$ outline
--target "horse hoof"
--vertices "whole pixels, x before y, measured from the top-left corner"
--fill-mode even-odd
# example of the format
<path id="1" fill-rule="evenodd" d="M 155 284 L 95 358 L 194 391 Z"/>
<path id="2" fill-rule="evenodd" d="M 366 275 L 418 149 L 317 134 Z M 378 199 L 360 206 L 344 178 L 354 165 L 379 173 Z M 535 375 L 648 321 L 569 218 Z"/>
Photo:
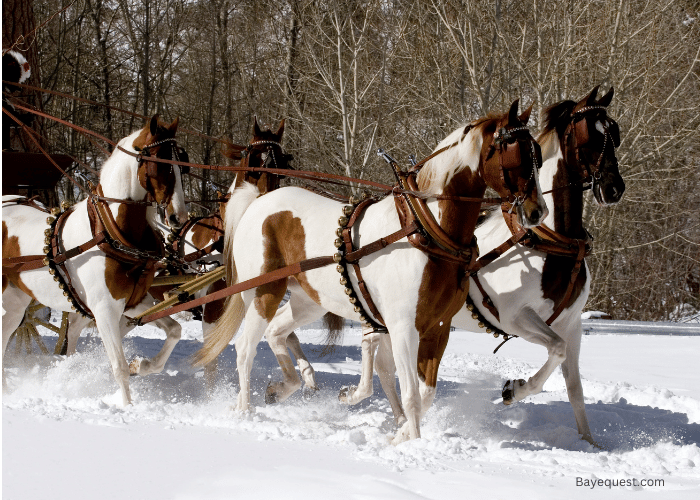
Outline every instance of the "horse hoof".
<path id="1" fill-rule="evenodd" d="M 518 388 L 522 386 L 526 383 L 523 379 L 519 379 L 514 381 L 510 380 L 506 381 L 503 387 L 502 392 L 503 403 L 506 405 L 509 405 L 515 402 L 515 391 L 516 387 L 516 383 Z"/>
<path id="2" fill-rule="evenodd" d="M 270 382 L 267 387 L 265 395 L 265 403 L 269 405 L 275 404 L 279 402 L 278 396 L 272 382 Z"/>
<path id="3" fill-rule="evenodd" d="M 348 403 L 350 398 L 354 393 L 356 391 L 357 387 L 353 386 L 343 386 L 340 391 L 338 397 L 339 401 L 343 402 L 344 403 Z"/>
<path id="4" fill-rule="evenodd" d="M 302 399 L 307 402 L 312 400 L 317 393 L 318 393 L 319 389 L 318 387 L 309 386 L 305 386 L 302 392 Z"/>
<path id="5" fill-rule="evenodd" d="M 130 376 L 135 376 L 139 374 L 140 372 L 140 368 L 142 359 L 137 357 L 131 362 L 129 366 Z"/>

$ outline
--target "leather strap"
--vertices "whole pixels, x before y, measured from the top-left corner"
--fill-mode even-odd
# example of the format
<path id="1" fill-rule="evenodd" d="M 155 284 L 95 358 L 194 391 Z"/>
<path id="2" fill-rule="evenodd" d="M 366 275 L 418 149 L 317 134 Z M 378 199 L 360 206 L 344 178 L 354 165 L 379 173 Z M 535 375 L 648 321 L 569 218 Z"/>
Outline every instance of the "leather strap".
<path id="1" fill-rule="evenodd" d="M 493 316 L 500 322 L 500 316 L 497 309 L 493 303 L 491 299 L 482 285 L 477 273 L 472 273 L 471 277 L 482 295 L 482 303 L 486 309 L 490 311 Z"/>
<path id="2" fill-rule="evenodd" d="M 566 292 L 563 298 L 562 298 L 554 312 L 546 322 L 550 326 L 558 318 L 572 294 L 574 287 L 582 266 L 586 253 L 586 246 L 584 241 L 579 240 L 579 250 L 577 255 L 575 264 L 574 264 L 569 282 Z"/>

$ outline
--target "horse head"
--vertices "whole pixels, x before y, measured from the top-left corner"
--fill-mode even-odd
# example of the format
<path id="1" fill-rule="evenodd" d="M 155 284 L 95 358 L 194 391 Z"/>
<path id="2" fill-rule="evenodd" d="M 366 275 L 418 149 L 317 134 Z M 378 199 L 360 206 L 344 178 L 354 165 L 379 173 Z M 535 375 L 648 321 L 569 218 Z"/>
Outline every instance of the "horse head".
<path id="1" fill-rule="evenodd" d="M 178 118 L 170 124 L 162 122 L 158 115 L 154 115 L 149 122 L 140 132 L 133 142 L 132 147 L 139 153 L 138 178 L 139 184 L 147 191 L 147 197 L 162 206 L 169 205 L 170 221 L 182 223 L 186 220 L 188 216 L 182 184 L 181 174 L 186 172 L 189 168 L 158 161 L 160 159 L 182 161 L 188 162 L 187 154 L 183 148 L 177 146 L 175 135 L 178 125 Z"/>
<path id="2" fill-rule="evenodd" d="M 228 143 L 224 146 L 223 155 L 231 159 L 240 160 L 240 167 L 260 168 L 289 169 L 289 163 L 293 157 L 285 152 L 281 144 L 285 126 L 285 119 L 281 120 L 278 129 L 274 132 L 268 128 L 261 130 L 255 117 L 253 128 L 253 136 L 249 144 L 244 147 Z M 241 175 L 236 176 L 235 188 L 244 181 L 256 184 L 259 190 L 263 194 L 279 187 L 279 181 L 282 177 L 278 174 L 269 174 L 263 171 L 246 171 Z"/>
<path id="3" fill-rule="evenodd" d="M 562 146 L 566 162 L 579 165 L 581 178 L 584 182 L 592 180 L 592 188 L 597 204 L 604 206 L 614 204 L 620 201 L 625 189 L 625 184 L 619 172 L 616 150 L 620 143 L 619 127 L 616 121 L 608 116 L 607 109 L 614 95 L 613 87 L 601 99 L 596 99 L 599 86 L 596 87 L 572 108 L 569 124 L 564 134 Z"/>
<path id="4" fill-rule="evenodd" d="M 519 224 L 526 228 L 539 225 L 549 212 L 539 187 L 538 171 L 542 163 L 540 147 L 531 135 L 527 125 L 532 109 L 532 105 L 518 116 L 518 108 L 519 100 L 515 99 L 508 112 L 500 116 L 485 121 L 480 129 L 482 134 L 482 153 L 483 163 L 481 167 L 483 177 L 487 185 L 494 189 L 504 201 L 508 211 L 516 210 Z"/>

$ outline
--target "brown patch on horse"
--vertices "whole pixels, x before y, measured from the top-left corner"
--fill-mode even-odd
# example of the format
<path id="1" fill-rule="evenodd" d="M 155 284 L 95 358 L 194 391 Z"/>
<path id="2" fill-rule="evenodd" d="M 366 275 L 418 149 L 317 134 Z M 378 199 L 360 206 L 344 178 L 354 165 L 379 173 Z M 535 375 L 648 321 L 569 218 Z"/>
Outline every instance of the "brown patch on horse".
<path id="1" fill-rule="evenodd" d="M 430 387 L 436 387 L 438 369 L 449 339 L 450 329 L 449 321 L 441 326 L 438 324 L 426 339 L 422 340 L 419 344 L 418 360 L 417 366 L 419 377 Z"/>
<path id="2" fill-rule="evenodd" d="M 225 299 L 221 299 L 204 304 L 203 321 L 210 324 L 215 323 L 221 316 L 223 312 L 225 304 Z M 207 295 L 226 288 L 226 281 L 222 279 L 212 284 L 207 291 Z"/>
<path id="3" fill-rule="evenodd" d="M 262 227 L 264 249 L 263 253 L 264 263 L 260 273 L 267 273 L 306 259 L 305 246 L 305 232 L 300 219 L 293 216 L 292 211 L 281 211 L 266 217 Z M 284 279 L 261 286 L 256 289 L 255 307 L 260 315 L 269 321 L 273 317 L 286 290 L 286 281 Z M 310 298 L 320 305 L 320 298 L 318 293 L 309 283 L 304 272 L 294 276 Z"/>
<path id="4" fill-rule="evenodd" d="M 19 238 L 16 236 L 9 237 L 9 232 L 4 220 L 2 223 L 2 259 L 21 257 L 22 255 L 19 243 Z M 33 298 L 35 298 L 31 290 L 25 286 L 20 277 L 20 273 L 9 270 L 5 271 L 3 268 L 2 281 L 2 292 L 4 292 L 11 282 L 25 293 Z"/>
<path id="5" fill-rule="evenodd" d="M 153 271 L 151 276 L 142 276 L 142 269 L 132 264 L 125 264 L 108 257 L 106 261 L 105 276 L 105 281 L 111 296 L 116 300 L 127 299 L 127 307 L 131 307 L 139 303 L 145 296 L 153 279 L 155 271 Z M 158 251 L 162 245 L 159 237 L 146 221 L 145 206 L 121 204 L 115 219 L 117 227 L 127 241 L 131 243 L 135 248 L 146 251 Z M 140 279 L 142 283 L 142 290 L 135 290 Z"/>
<path id="6" fill-rule="evenodd" d="M 202 249 L 212 242 L 216 241 L 218 238 L 224 234 L 222 223 L 222 220 L 216 216 L 211 216 L 200 220 L 191 228 L 191 237 L 193 245 L 198 249 Z"/>

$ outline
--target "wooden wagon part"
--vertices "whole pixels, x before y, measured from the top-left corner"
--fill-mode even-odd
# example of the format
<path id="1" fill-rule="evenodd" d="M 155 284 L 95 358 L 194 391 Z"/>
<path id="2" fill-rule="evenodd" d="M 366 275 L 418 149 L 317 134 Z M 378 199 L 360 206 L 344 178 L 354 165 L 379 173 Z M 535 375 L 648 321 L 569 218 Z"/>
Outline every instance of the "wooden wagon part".
<path id="1" fill-rule="evenodd" d="M 68 313 L 63 311 L 60 327 L 43 320 L 37 316 L 37 312 L 45 308 L 45 306 L 33 300 L 27 309 L 23 320 L 19 327 L 11 335 L 9 341 L 15 340 L 15 349 L 17 354 L 20 354 L 24 345 L 27 354 L 32 354 L 32 340 L 36 343 L 40 350 L 44 354 L 48 354 L 49 352 L 42 339 L 40 334 L 37 329 L 37 325 L 43 327 L 58 334 L 58 339 L 54 350 L 54 354 L 65 354 L 67 345 Z"/>

